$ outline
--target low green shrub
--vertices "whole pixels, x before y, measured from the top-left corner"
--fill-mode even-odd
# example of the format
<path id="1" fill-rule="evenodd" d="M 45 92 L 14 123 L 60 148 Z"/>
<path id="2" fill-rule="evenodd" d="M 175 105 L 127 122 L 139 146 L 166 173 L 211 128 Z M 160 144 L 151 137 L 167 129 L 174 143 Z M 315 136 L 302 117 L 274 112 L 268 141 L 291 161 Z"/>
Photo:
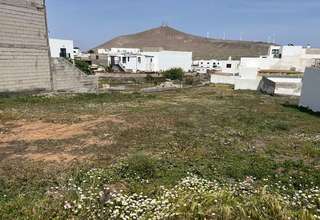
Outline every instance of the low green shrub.
<path id="1" fill-rule="evenodd" d="M 84 61 L 79 60 L 75 60 L 75 64 L 78 69 L 79 69 L 83 72 L 89 75 L 93 74 L 92 73 L 91 68 L 90 70 L 90 65 Z"/>
<path id="2" fill-rule="evenodd" d="M 182 80 L 184 76 L 184 71 L 180 68 L 173 68 L 169 70 L 163 72 L 162 74 L 166 79 L 175 80 Z"/>
<path id="3" fill-rule="evenodd" d="M 122 166 L 119 167 L 118 173 L 123 177 L 133 179 L 150 179 L 155 177 L 156 173 L 156 161 L 149 156 L 150 155 L 140 154 L 135 154 L 127 159 Z"/>

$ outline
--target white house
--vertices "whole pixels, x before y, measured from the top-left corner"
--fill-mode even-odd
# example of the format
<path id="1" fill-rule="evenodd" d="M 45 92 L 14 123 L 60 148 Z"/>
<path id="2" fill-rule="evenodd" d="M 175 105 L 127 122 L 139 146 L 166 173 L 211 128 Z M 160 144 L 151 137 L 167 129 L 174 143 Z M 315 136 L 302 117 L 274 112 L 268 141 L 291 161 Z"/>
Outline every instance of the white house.
<path id="1" fill-rule="evenodd" d="M 143 51 L 137 48 L 111 48 L 110 50 L 106 49 L 98 49 L 98 53 L 103 54 L 107 54 L 109 58 L 109 65 L 118 66 L 122 69 L 127 72 L 160 72 L 168 70 L 172 68 L 182 68 L 185 72 L 191 71 L 192 65 L 192 52 L 168 51 L 164 50 L 152 51 Z"/>
<path id="2" fill-rule="evenodd" d="M 303 84 L 301 96 L 300 101 L 300 106 L 305 107 L 315 112 L 320 112 L 320 67 L 311 67 L 306 69 L 303 80 Z"/>
<path id="3" fill-rule="evenodd" d="M 50 38 L 49 41 L 51 57 L 55 58 L 62 57 L 67 58 L 74 59 L 74 44 L 72 40 L 54 39 Z"/>
<path id="4" fill-rule="evenodd" d="M 311 66 L 320 60 L 320 49 L 307 47 L 297 46 L 287 45 L 289 46 L 272 46 L 270 47 L 268 55 L 255 58 L 249 58 L 245 57 L 241 59 L 239 70 L 239 77 L 235 81 L 235 90 L 257 90 L 261 81 L 262 75 L 258 72 L 286 72 L 286 71 L 290 72 L 303 73 L 307 67 Z M 278 76 L 274 83 L 282 83 L 284 86 L 284 83 L 296 83 L 298 88 L 301 83 L 301 77 L 297 77 L 296 79 L 292 79 L 292 77 L 283 77 L 283 80 Z M 300 94 L 301 93 L 293 90 L 292 95 Z"/>
<path id="5" fill-rule="evenodd" d="M 82 53 L 80 49 L 81 48 L 75 47 L 73 49 L 73 53 L 74 57 L 78 57 L 82 55 Z"/>
<path id="6" fill-rule="evenodd" d="M 272 46 L 270 47 L 268 55 L 255 58 L 241 58 L 241 62 L 240 67 L 242 70 L 239 76 L 246 78 L 247 76 L 245 69 L 248 68 L 256 68 L 259 70 L 284 70 L 291 71 L 304 72 L 306 67 L 308 67 L 312 65 L 320 60 L 320 48 L 314 48 L 298 46 L 294 46 L 288 45 L 290 46 Z M 248 77 L 250 78 L 253 76 L 249 73 Z"/>

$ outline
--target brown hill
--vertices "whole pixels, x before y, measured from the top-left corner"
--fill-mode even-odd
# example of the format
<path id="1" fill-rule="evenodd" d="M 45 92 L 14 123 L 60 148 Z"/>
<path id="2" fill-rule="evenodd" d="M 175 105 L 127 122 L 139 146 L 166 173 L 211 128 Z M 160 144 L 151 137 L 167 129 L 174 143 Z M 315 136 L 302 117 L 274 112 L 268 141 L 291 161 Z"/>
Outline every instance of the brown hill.
<path id="1" fill-rule="evenodd" d="M 192 51 L 195 59 L 208 59 L 210 58 L 225 59 L 231 56 L 235 59 L 237 59 L 243 56 L 258 56 L 267 54 L 270 44 L 262 42 L 239 41 L 221 40 L 201 37 L 188 34 L 166 26 L 161 27 L 130 35 L 121 36 L 113 39 L 95 48 L 110 48 L 114 47 L 131 48 L 140 48 L 142 49 L 148 47 L 161 47 L 167 50 L 188 51 Z"/>

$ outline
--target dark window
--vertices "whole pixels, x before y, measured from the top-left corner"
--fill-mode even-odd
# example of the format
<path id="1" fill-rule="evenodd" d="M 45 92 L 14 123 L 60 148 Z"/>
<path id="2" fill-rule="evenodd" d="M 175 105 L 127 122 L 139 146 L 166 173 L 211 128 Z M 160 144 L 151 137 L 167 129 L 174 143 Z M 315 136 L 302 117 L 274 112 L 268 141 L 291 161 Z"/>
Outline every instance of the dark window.
<path id="1" fill-rule="evenodd" d="M 232 68 L 232 64 L 228 64 L 227 63 L 226 68 Z"/>
<path id="2" fill-rule="evenodd" d="M 99 56 L 97 54 L 96 56 L 96 60 L 99 60 Z"/>
<path id="3" fill-rule="evenodd" d="M 126 57 L 122 57 L 122 63 L 126 63 L 126 59 L 127 61 Z"/>
<path id="4" fill-rule="evenodd" d="M 138 63 L 141 63 L 141 57 L 138 57 Z"/>
<path id="5" fill-rule="evenodd" d="M 128 57 L 128 62 L 130 62 L 130 57 Z"/>
<path id="6" fill-rule="evenodd" d="M 152 64 L 153 60 L 152 57 L 150 61 Z"/>

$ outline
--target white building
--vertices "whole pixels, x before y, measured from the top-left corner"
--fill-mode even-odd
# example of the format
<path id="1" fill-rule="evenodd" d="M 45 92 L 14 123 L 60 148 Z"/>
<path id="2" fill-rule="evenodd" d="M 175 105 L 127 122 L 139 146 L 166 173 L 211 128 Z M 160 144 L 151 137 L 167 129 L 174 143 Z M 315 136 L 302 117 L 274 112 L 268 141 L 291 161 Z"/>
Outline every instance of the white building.
<path id="1" fill-rule="evenodd" d="M 272 46 L 270 47 L 268 55 L 255 58 L 241 58 L 241 62 L 240 67 L 242 70 L 239 76 L 247 77 L 245 69 L 247 68 L 252 69 L 250 68 L 255 68 L 259 71 L 260 70 L 280 70 L 295 71 L 303 73 L 306 67 L 308 67 L 312 65 L 320 59 L 320 48 L 314 48 L 298 46 L 292 46 Z M 248 78 L 252 78 L 251 73 L 250 72 Z"/>
<path id="2" fill-rule="evenodd" d="M 220 63 L 219 68 L 220 66 L 220 71 L 221 73 L 225 73 L 229 74 L 238 75 L 239 71 L 239 69 L 240 61 L 238 60 L 232 60 L 230 57 L 229 60 L 221 60 Z"/>
<path id="3" fill-rule="evenodd" d="M 192 70 L 192 52 L 171 51 L 161 50 L 157 52 L 143 52 L 142 54 L 146 56 L 150 56 L 153 57 L 153 63 L 154 71 L 152 72 L 160 72 L 168 70 L 172 68 L 179 68 L 183 69 L 186 73 Z"/>
<path id="4" fill-rule="evenodd" d="M 234 60 L 233 61 L 231 57 L 227 60 L 195 60 L 193 63 L 193 69 L 195 72 L 202 73 L 206 73 L 209 71 L 214 71 L 218 73 L 222 73 L 235 74 L 239 73 L 239 67 L 240 61 Z"/>
<path id="5" fill-rule="evenodd" d="M 213 60 L 195 60 L 193 63 L 194 66 L 201 68 L 205 68 L 209 70 L 213 70 L 220 66 L 220 62 L 217 60 L 211 59 Z"/>
<path id="6" fill-rule="evenodd" d="M 81 48 L 75 47 L 74 46 L 73 53 L 74 57 L 80 57 L 82 54 L 81 50 L 79 49 Z"/>
<path id="7" fill-rule="evenodd" d="M 235 81 L 235 90 L 257 90 L 262 78 L 262 74 L 258 74 L 261 72 L 267 72 L 269 71 L 274 73 L 279 72 L 279 73 L 284 72 L 303 73 L 307 67 L 311 66 L 320 60 L 320 49 L 312 48 L 308 47 L 296 46 L 288 45 L 290 46 L 272 46 L 270 47 L 268 55 L 255 58 L 249 58 L 245 57 L 241 59 L 239 70 L 239 77 Z M 294 79 L 288 77 L 284 77 L 280 80 L 279 75 L 276 80 L 276 83 L 285 81 L 288 83 L 296 83 L 298 88 L 301 83 L 301 77 Z M 291 95 L 296 95 L 300 93 L 296 91 Z"/>
<path id="8" fill-rule="evenodd" d="M 218 84 L 227 84 L 234 85 L 235 83 L 235 78 L 238 77 L 239 73 L 239 69 L 240 61 L 238 60 L 232 60 L 231 56 L 229 59 L 230 60 L 223 60 L 219 61 L 219 65 L 218 68 L 216 68 L 214 73 L 211 74 L 211 78 L 210 79 L 211 83 Z"/>
<path id="9" fill-rule="evenodd" d="M 315 112 L 320 112 L 320 68 L 318 67 L 312 67 L 306 69 L 303 80 L 303 86 L 300 101 L 300 106 L 305 107 Z"/>
<path id="10" fill-rule="evenodd" d="M 182 68 L 185 72 L 191 71 L 192 67 L 192 52 L 169 51 L 163 50 L 159 50 L 155 52 L 142 51 L 141 49 L 135 48 L 111 48 L 110 50 L 106 49 L 98 49 L 98 53 L 102 54 L 106 54 L 110 57 L 109 61 L 109 65 L 116 65 L 120 67 L 127 72 L 160 72 L 168 70 L 172 68 Z"/>
<path id="11" fill-rule="evenodd" d="M 62 57 L 67 58 L 74 59 L 74 44 L 72 40 L 55 39 L 51 39 L 50 37 L 49 41 L 51 56 L 51 57 L 55 58 Z"/>

